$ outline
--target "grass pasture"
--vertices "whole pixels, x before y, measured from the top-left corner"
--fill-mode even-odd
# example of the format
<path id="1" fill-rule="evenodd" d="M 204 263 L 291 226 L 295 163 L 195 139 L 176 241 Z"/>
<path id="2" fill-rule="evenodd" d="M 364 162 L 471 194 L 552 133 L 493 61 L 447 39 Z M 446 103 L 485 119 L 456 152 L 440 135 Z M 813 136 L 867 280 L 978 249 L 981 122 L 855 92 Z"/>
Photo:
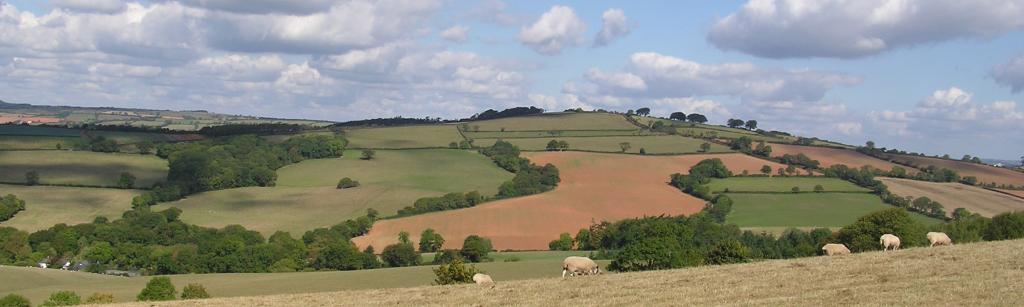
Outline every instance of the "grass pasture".
<path id="1" fill-rule="evenodd" d="M 168 170 L 167 161 L 151 155 L 104 153 L 77 151 L 54 151 L 0 151 L 0 166 L 4 171 L 0 173 L 0 182 L 19 183 L 25 183 L 25 172 L 38 171 L 42 184 L 100 186 L 115 186 L 122 172 L 129 172 L 137 178 L 135 186 L 140 187 L 149 187 L 154 183 L 165 179 Z"/>
<path id="2" fill-rule="evenodd" d="M 202 283 L 213 297 L 228 297 L 279 294 L 289 294 L 366 289 L 378 289 L 385 291 L 392 288 L 426 286 L 431 285 L 435 277 L 432 271 L 435 266 L 408 267 L 350 271 L 331 271 L 288 273 L 187 274 L 168 276 L 179 290 L 188 283 Z M 85 298 L 95 292 L 112 293 L 118 302 L 131 302 L 144 287 L 150 277 L 135 277 L 129 278 L 58 270 L 0 266 L 0 297 L 9 293 L 16 293 L 26 296 L 34 303 L 42 303 L 53 291 L 72 290 Z M 543 255 L 544 252 L 535 252 L 528 255 L 517 256 L 523 261 L 505 262 L 496 258 L 511 256 L 507 253 L 494 253 L 496 260 L 492 262 L 473 264 L 500 282 L 515 280 L 560 277 L 564 252 L 556 252 L 552 255 Z M 608 261 L 599 261 L 604 267 Z M 570 252 L 574 255 L 583 254 L 579 252 Z M 433 258 L 424 258 L 429 262 Z"/>
<path id="3" fill-rule="evenodd" d="M 0 150 L 29 150 L 52 149 L 56 149 L 59 143 L 62 148 L 70 148 L 72 144 L 80 140 L 80 137 L 40 136 L 26 136 L 0 135 Z"/>
<path id="4" fill-rule="evenodd" d="M 104 216 L 112 220 L 120 217 L 123 212 L 131 209 L 131 198 L 143 192 L 136 190 L 42 186 L 0 185 L 0 195 L 13 194 L 26 201 L 26 210 L 20 212 L 8 221 L 0 222 L 0 226 L 14 227 L 18 229 L 30 232 L 47 228 L 59 223 L 65 223 L 69 225 L 91 222 L 98 216 Z"/>
<path id="5" fill-rule="evenodd" d="M 573 137 L 617 136 L 638 136 L 661 135 L 657 133 L 652 133 L 646 130 L 641 130 L 637 129 L 635 130 L 562 130 L 540 131 L 483 131 L 479 132 L 465 131 L 461 132 L 469 139 L 502 139 L 525 138 L 550 138 Z"/>
<path id="6" fill-rule="evenodd" d="M 708 185 L 713 193 L 718 193 L 725 192 L 726 188 L 730 192 L 791 192 L 793 187 L 797 187 L 803 192 L 812 192 L 816 185 L 822 185 L 825 192 L 860 192 L 867 193 L 871 191 L 847 181 L 834 178 L 816 177 L 731 177 L 723 179 L 713 179 Z"/>
<path id="7" fill-rule="evenodd" d="M 621 131 L 638 130 L 638 127 L 629 122 L 620 114 L 586 112 L 588 113 L 548 113 L 539 115 L 523 116 L 470 122 L 464 123 L 470 127 L 469 131 L 541 131 L 564 130 L 617 130 Z"/>
<path id="8" fill-rule="evenodd" d="M 450 143 L 464 140 L 454 125 L 422 125 L 418 126 L 387 127 L 379 128 L 357 128 L 344 130 L 344 137 L 349 140 L 349 148 L 401 149 L 420 148 L 447 148 Z"/>
<path id="9" fill-rule="evenodd" d="M 620 143 L 627 142 L 631 144 L 626 153 L 638 153 L 642 147 L 647 154 L 666 154 L 699 153 L 701 144 L 707 141 L 671 135 L 651 135 L 649 136 L 623 136 L 589 137 L 521 138 L 503 139 L 517 146 L 522 150 L 541 151 L 545 150 L 548 142 L 552 140 L 565 141 L 569 144 L 569 150 L 574 150 L 616 153 L 622 152 Z M 498 139 L 478 139 L 474 141 L 475 146 L 484 147 L 492 145 Z M 725 152 L 730 151 L 727 147 L 710 142 L 712 153 Z"/>
<path id="10" fill-rule="evenodd" d="M 870 306 L 993 306 L 1014 305 L 1024 299 L 1024 283 L 1012 282 L 1024 278 L 1024 258 L 1018 257 L 1024 240 L 964 244 L 933 248 L 912 248 L 891 252 L 870 252 L 838 257 L 816 257 L 657 271 L 612 274 L 568 279 L 550 277 L 525 280 L 509 280 L 496 277 L 494 286 L 465 285 L 443 286 L 423 286 L 395 289 L 373 289 L 337 292 L 271 295 L 273 290 L 251 297 L 217 298 L 217 291 L 210 289 L 214 299 L 192 302 L 135 302 L 123 306 L 169 306 L 184 305 L 223 306 L 275 306 L 282 305 L 315 306 L 355 305 L 366 306 L 569 306 L 732 306 L 736 305 L 779 306 L 863 305 Z M 950 268 L 971 268 L 957 271 Z M 177 286 L 185 281 L 174 280 Z M 315 287 L 308 292 L 318 291 L 320 287 Z"/>
<path id="11" fill-rule="evenodd" d="M 841 227 L 853 223 L 857 218 L 872 212 L 890 208 L 891 206 L 883 203 L 877 195 L 865 193 L 817 193 L 781 194 L 731 193 L 727 195 L 734 201 L 731 212 L 727 218 L 727 222 L 736 224 L 741 227 Z M 940 221 L 912 213 L 915 218 L 922 222 L 932 224 Z"/>
<path id="12" fill-rule="evenodd" d="M 393 215 L 400 209 L 413 204 L 418 198 L 438 196 L 451 192 L 467 192 L 475 190 L 486 196 L 494 195 L 502 182 L 511 179 L 513 175 L 497 167 L 486 157 L 470 151 L 439 149 L 418 150 L 380 150 L 372 161 L 359 160 L 359 150 L 347 150 L 343 158 L 307 160 L 278 170 L 277 187 L 248 187 L 200 193 L 179 201 L 158 205 L 153 210 L 161 210 L 172 206 L 183 209 L 182 220 L 207 227 L 221 227 L 232 224 L 239 224 L 268 235 L 278 230 L 290 231 L 294 236 L 318 227 L 328 227 L 350 218 L 364 215 L 367 208 L 374 208 L 384 216 Z M 361 186 L 348 189 L 336 189 L 337 181 L 345 176 L 360 182 Z"/>

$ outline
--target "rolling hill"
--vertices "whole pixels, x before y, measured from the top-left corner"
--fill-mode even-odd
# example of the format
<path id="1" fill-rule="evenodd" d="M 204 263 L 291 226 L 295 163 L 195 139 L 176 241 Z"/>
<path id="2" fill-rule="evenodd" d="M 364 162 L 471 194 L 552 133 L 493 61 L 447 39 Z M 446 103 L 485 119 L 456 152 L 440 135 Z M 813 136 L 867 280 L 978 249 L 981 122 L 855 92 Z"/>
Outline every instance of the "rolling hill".
<path id="1" fill-rule="evenodd" d="M 991 217 L 1001 213 L 1017 211 L 1024 211 L 1024 199 L 977 187 L 956 183 L 937 183 L 884 177 L 880 179 L 889 189 L 893 193 L 900 196 L 926 197 L 943 205 L 950 216 L 955 208 L 963 208 L 986 217 Z"/>

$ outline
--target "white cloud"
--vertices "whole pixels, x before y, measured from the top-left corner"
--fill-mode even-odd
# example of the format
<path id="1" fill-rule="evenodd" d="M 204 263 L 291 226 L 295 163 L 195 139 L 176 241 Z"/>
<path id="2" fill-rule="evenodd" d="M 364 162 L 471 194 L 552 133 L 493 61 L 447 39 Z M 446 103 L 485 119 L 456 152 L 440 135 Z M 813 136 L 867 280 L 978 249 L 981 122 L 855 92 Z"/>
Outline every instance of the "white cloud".
<path id="1" fill-rule="evenodd" d="M 520 42 L 528 46 L 538 53 L 548 55 L 557 55 L 565 48 L 579 45 L 583 43 L 586 30 L 586 25 L 575 13 L 572 8 L 564 6 L 553 6 L 550 10 L 543 14 L 538 20 L 528 27 L 523 27 L 519 34 L 519 38 Z"/>
<path id="2" fill-rule="evenodd" d="M 468 36 L 469 28 L 464 26 L 454 26 L 445 30 L 440 33 L 440 37 L 446 40 L 454 42 L 462 42 L 466 40 Z"/>
<path id="3" fill-rule="evenodd" d="M 666 118 L 669 112 L 683 112 L 687 114 L 696 113 L 702 114 L 708 116 L 716 116 L 722 118 L 733 117 L 733 113 L 724 105 L 712 100 L 702 99 L 698 99 L 691 97 L 686 97 L 682 98 L 666 98 L 658 99 L 653 101 L 654 109 L 663 111 Z"/>
<path id="4" fill-rule="evenodd" d="M 956 87 L 952 87 L 945 90 L 937 90 L 930 96 L 918 102 L 912 110 L 906 111 L 893 111 L 887 110 L 869 113 L 869 118 L 883 131 L 890 134 L 936 139 L 942 139 L 946 137 L 969 136 L 988 138 L 1009 132 L 1014 135 L 1024 118 L 1024 111 L 1017 110 L 1015 101 L 997 101 L 987 105 L 980 105 L 974 102 L 970 93 Z"/>
<path id="5" fill-rule="evenodd" d="M 596 69 L 591 69 L 584 75 L 587 80 L 600 86 L 609 87 L 626 90 L 642 91 L 647 89 L 645 81 L 638 76 L 631 73 L 605 73 Z"/>
<path id="6" fill-rule="evenodd" d="M 862 124 L 858 122 L 840 122 L 842 123 L 837 123 L 833 126 L 837 131 L 845 135 L 852 136 L 861 135 L 863 128 Z"/>
<path id="7" fill-rule="evenodd" d="M 257 14 L 265 14 L 272 13 L 298 15 L 305 15 L 328 9 L 333 5 L 340 2 L 336 0 L 173 0 L 179 1 L 187 5 L 206 9 L 238 13 Z M 84 0 L 74 0 L 77 1 L 86 1 Z"/>
<path id="8" fill-rule="evenodd" d="M 487 1 L 482 1 L 476 6 L 470 9 L 465 15 L 467 18 L 489 23 L 494 23 L 499 25 L 508 26 L 518 25 L 523 23 L 524 17 L 508 12 L 508 5 L 502 1 L 498 0 L 485 0 Z"/>
<path id="9" fill-rule="evenodd" d="M 1010 87 L 1012 92 L 1016 93 L 1024 91 L 1024 55 L 1020 55 L 1007 62 L 994 67 L 991 74 L 998 84 Z"/>
<path id="10" fill-rule="evenodd" d="M 1003 33 L 1024 28 L 1024 0 L 860 0 L 856 1 L 836 0 L 750 0 L 740 10 L 721 19 L 713 26 L 708 35 L 708 41 L 722 49 L 739 51 L 757 56 L 774 58 L 811 57 L 855 58 L 876 54 L 897 48 L 964 38 L 990 38 Z"/>
<path id="11" fill-rule="evenodd" d="M 608 45 L 615 39 L 626 36 L 631 32 L 631 28 L 625 15 L 621 9 L 607 9 L 602 15 L 602 27 L 595 37 L 593 45 L 596 47 Z"/>
<path id="12" fill-rule="evenodd" d="M 121 0 L 51 0 L 50 3 L 56 7 L 76 11 L 102 13 L 115 13 L 119 12 L 125 8 L 125 3 Z"/>

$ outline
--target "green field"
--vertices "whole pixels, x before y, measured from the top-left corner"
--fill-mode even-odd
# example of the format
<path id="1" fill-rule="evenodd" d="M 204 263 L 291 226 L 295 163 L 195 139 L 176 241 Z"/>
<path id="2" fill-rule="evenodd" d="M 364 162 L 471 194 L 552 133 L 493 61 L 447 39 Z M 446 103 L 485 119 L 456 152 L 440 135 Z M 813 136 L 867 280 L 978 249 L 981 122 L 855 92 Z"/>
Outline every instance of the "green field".
<path id="1" fill-rule="evenodd" d="M 582 137 L 531 138 L 503 139 L 525 150 L 545 150 L 548 142 L 552 140 L 565 141 L 569 144 L 569 150 L 575 150 L 605 152 L 621 152 L 620 143 L 626 142 L 630 143 L 630 148 L 626 153 L 638 153 L 641 148 L 648 154 L 699 153 L 700 147 L 706 141 L 697 139 L 670 135 L 661 135 L 657 136 L 640 136 Z M 483 147 L 492 145 L 498 139 L 478 139 L 474 141 L 474 146 Z M 710 152 L 726 152 L 731 151 L 724 146 L 712 143 Z"/>
<path id="2" fill-rule="evenodd" d="M 179 290 L 188 283 L 202 283 L 212 297 L 221 297 L 318 292 L 361 289 L 380 289 L 431 285 L 435 277 L 432 271 L 434 266 L 411 267 L 350 271 L 283 273 L 188 274 L 168 276 Z M 0 297 L 14 292 L 27 297 L 35 304 L 40 304 L 53 292 L 64 290 L 76 291 L 82 298 L 97 292 L 112 293 L 119 302 L 134 301 L 136 296 L 144 287 L 150 277 L 134 277 L 130 278 L 57 270 L 0 266 Z M 561 252 L 558 257 L 538 257 L 544 260 L 528 260 L 529 256 L 522 256 L 523 261 L 478 263 L 474 265 L 491 276 L 497 282 L 514 280 L 561 277 Z M 607 266 L 608 261 L 597 261 L 603 266 Z"/>
<path id="3" fill-rule="evenodd" d="M 37 126 L 15 125 L 0 125 L 0 135 L 40 136 L 49 136 L 72 137 L 79 137 L 81 132 L 77 129 L 73 129 L 50 127 Z"/>
<path id="4" fill-rule="evenodd" d="M 727 218 L 727 223 L 733 223 L 741 227 L 840 227 L 853 223 L 857 218 L 872 212 L 893 207 L 883 203 L 877 195 L 865 193 L 815 193 L 781 194 L 731 193 L 727 195 L 734 201 L 731 212 Z M 917 220 L 930 224 L 940 221 L 916 214 L 912 214 Z"/>
<path id="5" fill-rule="evenodd" d="M 539 131 L 564 130 L 635 130 L 639 128 L 626 120 L 623 115 L 606 113 L 553 113 L 540 115 L 505 118 L 490 120 L 468 122 L 469 131 Z"/>
<path id="6" fill-rule="evenodd" d="M 104 216 L 112 220 L 119 218 L 123 212 L 131 209 L 131 198 L 143 192 L 136 190 L 40 186 L 0 185 L 0 195 L 13 194 L 26 201 L 26 210 L 20 212 L 8 221 L 0 222 L 0 226 L 14 227 L 18 229 L 30 232 L 47 228 L 59 223 L 65 223 L 69 225 L 92 222 L 95 217 Z"/>
<path id="7" fill-rule="evenodd" d="M 47 149 L 56 149 L 58 144 L 60 144 L 62 148 L 70 148 L 72 144 L 82 139 L 79 137 L 58 137 L 36 136 L 22 136 L 0 135 L 0 150 L 24 150 Z"/>
<path id="8" fill-rule="evenodd" d="M 712 179 L 708 186 L 713 193 L 720 193 L 728 189 L 729 192 L 791 192 L 793 187 L 799 187 L 800 191 L 805 192 L 812 192 L 815 185 L 821 185 L 826 192 L 870 192 L 870 190 L 856 185 L 847 181 L 834 178 L 816 177 L 732 177 L 723 179 Z"/>
<path id="9" fill-rule="evenodd" d="M 500 131 L 462 132 L 466 137 L 472 139 L 519 138 L 572 137 L 612 136 L 635 136 L 664 135 L 659 133 L 651 133 L 650 131 L 637 129 L 635 130 L 563 130 L 541 131 Z"/>
<path id="10" fill-rule="evenodd" d="M 137 178 L 135 187 L 150 187 L 153 183 L 165 180 L 168 168 L 167 161 L 150 155 L 103 153 L 80 151 L 54 151 L 0 151 L 0 167 L 4 168 L 0 175 L 0 182 L 10 182 L 21 183 L 25 182 L 25 173 L 31 171 L 35 171 L 39 173 L 41 183 L 48 184 L 98 186 L 115 186 L 122 172 L 129 172 Z"/>
<path id="11" fill-rule="evenodd" d="M 277 187 L 250 187 L 200 193 L 180 201 L 158 205 L 154 211 L 173 206 L 183 210 L 182 219 L 188 222 L 211 227 L 221 227 L 232 224 L 240 224 L 268 235 L 278 230 L 290 231 L 297 236 L 308 230 L 319 227 L 328 227 L 348 219 L 364 215 L 367 208 L 375 208 L 384 216 L 393 215 L 399 209 L 412 205 L 418 198 L 442 195 L 451 192 L 466 192 L 475 190 L 486 196 L 494 195 L 502 182 L 511 179 L 513 175 L 497 167 L 488 158 L 471 151 L 440 149 L 419 150 L 379 150 L 374 160 L 359 160 L 359 151 L 347 150 L 343 158 L 308 160 L 279 169 Z M 336 190 L 337 181 L 344 177 L 349 177 L 360 182 L 360 187 Z"/>
<path id="12" fill-rule="evenodd" d="M 459 142 L 464 140 L 454 125 L 426 125 L 422 126 L 412 126 L 377 128 L 358 128 L 345 130 L 344 137 L 349 140 L 349 147 L 354 148 L 403 149 L 410 148 L 447 148 L 451 142 Z"/>

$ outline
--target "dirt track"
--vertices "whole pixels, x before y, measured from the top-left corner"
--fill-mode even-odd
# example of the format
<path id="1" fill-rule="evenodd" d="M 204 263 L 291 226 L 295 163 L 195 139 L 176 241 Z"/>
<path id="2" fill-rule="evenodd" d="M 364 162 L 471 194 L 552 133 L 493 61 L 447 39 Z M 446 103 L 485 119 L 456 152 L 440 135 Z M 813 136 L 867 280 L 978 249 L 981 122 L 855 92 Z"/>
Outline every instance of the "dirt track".
<path id="1" fill-rule="evenodd" d="M 887 178 L 879 177 L 878 179 L 885 183 L 891 192 L 899 196 L 926 197 L 942 204 L 948 216 L 954 209 L 962 207 L 983 216 L 990 217 L 1005 212 L 1024 211 L 1024 199 L 977 187 L 956 183 L 939 183 L 918 181 L 905 179 Z"/>
<path id="2" fill-rule="evenodd" d="M 701 160 L 714 157 L 723 159 L 726 165 L 735 172 L 747 170 L 754 174 L 766 163 L 777 169 L 782 165 L 739 154 L 664 156 L 646 156 L 573 152 L 544 152 L 524 154 L 533 162 L 539 164 L 551 163 L 559 167 L 562 183 L 554 191 L 523 197 L 492 202 L 471 208 L 427 214 L 377 222 L 368 235 L 353 239 L 361 248 L 371 244 L 378 250 L 397 241 L 399 231 L 408 231 L 416 242 L 423 229 L 433 228 L 446 239 L 445 248 L 460 248 L 463 240 L 467 235 L 475 234 L 490 238 L 496 250 L 546 250 L 550 241 L 556 239 L 560 233 L 567 232 L 574 235 L 579 229 L 589 227 L 592 222 L 611 221 L 643 216 L 691 214 L 701 210 L 704 202 L 681 192 L 667 184 L 671 173 L 684 172 Z"/>

